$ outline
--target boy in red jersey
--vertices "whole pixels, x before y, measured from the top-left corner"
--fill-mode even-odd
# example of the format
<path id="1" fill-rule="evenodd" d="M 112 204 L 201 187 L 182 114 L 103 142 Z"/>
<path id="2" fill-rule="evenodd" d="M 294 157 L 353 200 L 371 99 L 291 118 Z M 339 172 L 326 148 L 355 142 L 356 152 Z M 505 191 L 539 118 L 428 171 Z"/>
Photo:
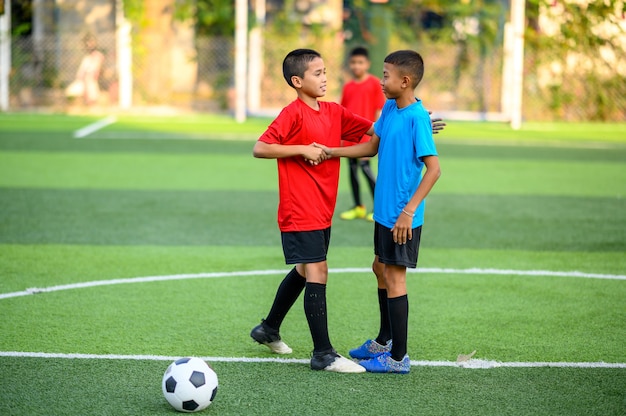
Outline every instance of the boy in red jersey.
<path id="1" fill-rule="evenodd" d="M 369 73 L 370 63 L 367 49 L 363 47 L 356 47 L 350 52 L 348 65 L 353 79 L 344 85 L 340 104 L 354 113 L 372 121 L 376 121 L 385 102 L 385 98 L 380 85 L 380 79 Z M 354 207 L 340 214 L 340 219 L 349 220 L 364 218 L 373 222 L 373 212 L 368 213 L 365 206 L 361 200 L 359 180 L 359 167 L 365 175 L 373 199 L 376 179 L 370 165 L 370 158 L 348 158 L 351 189 L 354 203 Z M 369 136 L 364 136 L 363 141 L 369 140 Z"/>
<path id="2" fill-rule="evenodd" d="M 298 49 L 288 53 L 283 62 L 283 74 L 286 81 L 297 93 L 297 99 L 284 108 L 255 144 L 253 151 L 254 157 L 277 159 L 279 187 L 278 221 L 286 264 L 296 264 L 280 284 L 269 313 L 259 326 L 253 328 L 250 335 L 256 341 L 267 346 L 275 353 L 284 354 L 293 351 L 281 340 L 279 329 L 285 316 L 304 289 L 304 308 L 314 346 L 311 362 L 311 369 L 348 373 L 364 372 L 365 368 L 338 354 L 334 349 L 329 338 L 327 321 L 326 288 L 328 269 L 326 258 L 330 239 L 330 228 L 337 196 L 340 165 L 339 159 L 330 159 L 323 163 L 328 157 L 322 149 L 314 146 L 316 142 L 328 147 L 339 147 L 342 140 L 358 143 L 365 134 L 373 134 L 373 121 L 354 114 L 336 103 L 317 101 L 326 94 L 326 69 L 319 53 L 309 49 Z"/>

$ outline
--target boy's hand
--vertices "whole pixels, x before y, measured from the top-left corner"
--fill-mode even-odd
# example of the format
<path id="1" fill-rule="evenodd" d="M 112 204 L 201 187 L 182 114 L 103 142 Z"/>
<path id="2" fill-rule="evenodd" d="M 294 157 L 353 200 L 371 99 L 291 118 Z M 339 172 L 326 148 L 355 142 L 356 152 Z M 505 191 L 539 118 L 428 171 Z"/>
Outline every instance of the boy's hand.
<path id="1" fill-rule="evenodd" d="M 303 158 L 312 165 L 316 166 L 323 161 L 329 158 L 325 151 L 314 143 L 306 147 L 303 153 Z"/>
<path id="2" fill-rule="evenodd" d="M 443 122 L 442 118 L 436 118 L 432 119 L 431 117 L 431 121 L 432 129 L 433 134 L 437 134 L 444 129 L 446 125 L 445 122 Z M 428 115 L 432 115 L 432 111 L 428 111 Z"/>
<path id="3" fill-rule="evenodd" d="M 391 231 L 393 235 L 393 239 L 395 243 L 401 245 L 406 244 L 408 240 L 412 240 L 412 217 L 401 212 L 395 224 L 392 228 Z"/>
<path id="4" fill-rule="evenodd" d="M 327 156 L 327 158 L 330 158 L 332 155 L 332 149 L 331 149 L 324 145 L 317 143 L 313 143 L 314 146 L 319 148 L 322 149 Z"/>
<path id="5" fill-rule="evenodd" d="M 444 129 L 446 125 L 445 122 L 443 122 L 441 118 L 434 118 L 436 119 L 431 119 L 432 126 L 432 130 L 433 134 L 437 134 Z"/>

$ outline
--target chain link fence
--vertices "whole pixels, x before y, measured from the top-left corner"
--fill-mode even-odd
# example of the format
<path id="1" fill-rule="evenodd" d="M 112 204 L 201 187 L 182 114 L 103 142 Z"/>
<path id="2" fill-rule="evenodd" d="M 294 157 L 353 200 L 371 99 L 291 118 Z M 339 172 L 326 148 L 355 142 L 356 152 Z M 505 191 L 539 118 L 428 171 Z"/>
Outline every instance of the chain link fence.
<path id="1" fill-rule="evenodd" d="M 88 52 L 85 48 L 85 37 L 69 35 L 45 36 L 36 40 L 31 35 L 12 38 L 12 66 L 10 74 L 10 106 L 13 110 L 42 108 L 61 109 L 84 100 L 82 91 L 68 91 L 68 87 L 79 77 L 79 69 Z M 97 38 L 97 48 L 103 59 L 99 67 L 97 79 L 99 103 L 116 104 L 115 33 L 100 33 Z"/>
<path id="2" fill-rule="evenodd" d="M 192 111 L 227 112 L 234 109 L 234 39 L 216 38 L 195 38 L 183 53 L 183 46 L 173 43 L 168 51 L 162 50 L 166 59 L 148 61 L 141 47 L 133 47 L 133 103 L 134 107 L 168 106 Z M 623 72 L 623 63 L 607 69 L 601 74 L 591 71 L 553 71 L 565 58 L 561 56 L 546 56 L 542 51 L 526 50 L 525 54 L 523 115 L 525 120 L 597 120 L 626 121 L 626 77 Z M 503 53 L 501 44 L 483 56 L 472 46 L 445 39 L 433 40 L 416 37 L 414 42 L 392 40 L 390 50 L 409 48 L 420 51 L 425 60 L 426 70 L 424 80 L 416 92 L 428 108 L 435 111 L 500 112 L 502 108 L 502 77 Z M 83 39 L 80 35 L 53 35 L 36 40 L 32 37 L 17 37 L 12 40 L 12 68 L 10 78 L 10 108 L 15 111 L 41 109 L 64 111 L 89 109 L 83 94 L 67 94 L 87 53 Z M 297 47 L 309 47 L 320 51 L 325 59 L 329 80 L 328 100 L 339 100 L 342 84 L 347 78 L 344 46 L 338 37 L 274 33 L 267 31 L 263 41 L 262 67 L 256 70 L 260 72 L 260 110 L 276 111 L 294 99 L 295 95 L 282 78 L 281 62 L 286 53 Z M 96 33 L 97 47 L 104 57 L 97 81 L 99 92 L 96 102 L 90 104 L 92 108 L 116 110 L 119 97 L 115 33 Z M 371 72 L 380 78 L 383 63 L 372 62 Z"/>

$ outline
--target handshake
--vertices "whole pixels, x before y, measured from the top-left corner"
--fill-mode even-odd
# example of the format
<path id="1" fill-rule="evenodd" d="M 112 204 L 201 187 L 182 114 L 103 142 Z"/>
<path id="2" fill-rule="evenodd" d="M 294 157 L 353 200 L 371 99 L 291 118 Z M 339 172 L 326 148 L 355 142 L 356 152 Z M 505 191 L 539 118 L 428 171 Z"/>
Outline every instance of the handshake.
<path id="1" fill-rule="evenodd" d="M 328 159 L 332 158 L 332 149 L 326 146 L 314 142 L 304 148 L 303 155 L 304 159 L 312 165 L 315 166 Z"/>
<path id="2" fill-rule="evenodd" d="M 370 144 L 364 148 L 360 148 L 358 153 L 353 151 L 347 154 L 346 152 L 341 149 L 334 156 L 333 152 L 333 149 L 321 144 L 313 143 L 302 147 L 302 155 L 304 159 L 312 165 L 315 166 L 326 160 L 331 158 L 332 156 L 363 158 L 371 157 L 377 154 L 378 149 L 378 145 L 380 138 L 374 133 L 371 140 L 366 143 Z M 441 118 L 431 118 L 431 122 L 432 134 L 437 134 L 445 128 L 446 124 Z M 358 144 L 356 147 L 364 146 L 364 144 Z M 428 112 L 432 117 L 432 112 Z M 369 130 L 373 131 L 373 127 Z"/>

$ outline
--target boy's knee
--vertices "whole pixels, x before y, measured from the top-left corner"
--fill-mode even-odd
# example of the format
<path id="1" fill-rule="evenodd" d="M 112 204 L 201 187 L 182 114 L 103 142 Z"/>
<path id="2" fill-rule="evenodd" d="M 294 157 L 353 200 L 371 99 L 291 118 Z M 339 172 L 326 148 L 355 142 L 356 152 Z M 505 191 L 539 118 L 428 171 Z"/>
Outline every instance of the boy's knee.
<path id="1" fill-rule="evenodd" d="M 379 261 L 378 262 L 378 257 L 376 257 L 373 262 L 372 265 L 372 270 L 378 279 L 382 278 L 384 274 L 384 264 Z"/>
<path id="2" fill-rule="evenodd" d="M 328 277 L 328 266 L 326 261 L 322 262 L 304 264 L 306 281 L 312 283 L 317 283 L 326 284 Z"/>

